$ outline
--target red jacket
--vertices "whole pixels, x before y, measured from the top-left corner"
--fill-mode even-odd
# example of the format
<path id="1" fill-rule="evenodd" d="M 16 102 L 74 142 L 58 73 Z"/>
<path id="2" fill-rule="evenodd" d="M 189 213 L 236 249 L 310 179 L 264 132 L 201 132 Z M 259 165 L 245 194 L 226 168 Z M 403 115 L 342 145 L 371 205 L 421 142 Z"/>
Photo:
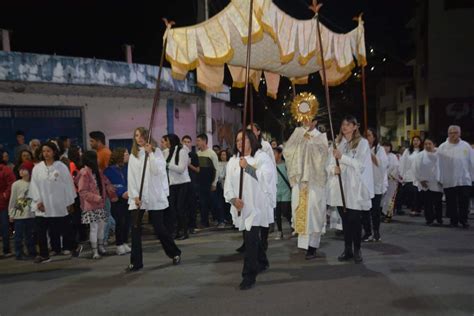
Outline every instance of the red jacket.
<path id="1" fill-rule="evenodd" d="M 11 169 L 7 166 L 3 164 L 0 163 L 0 211 L 7 211 L 8 206 L 10 197 L 12 184 L 16 181 L 16 179 L 15 175 Z"/>
<path id="2" fill-rule="evenodd" d="M 80 171 L 78 175 L 76 176 L 75 181 L 79 194 L 81 207 L 82 211 L 91 211 L 105 208 L 105 200 L 107 196 L 111 199 L 112 203 L 117 200 L 117 196 L 115 193 L 115 189 L 108 179 L 108 178 L 103 175 L 102 171 L 100 171 L 101 182 L 102 184 L 102 192 L 100 193 L 91 169 L 87 167 L 83 167 Z"/>

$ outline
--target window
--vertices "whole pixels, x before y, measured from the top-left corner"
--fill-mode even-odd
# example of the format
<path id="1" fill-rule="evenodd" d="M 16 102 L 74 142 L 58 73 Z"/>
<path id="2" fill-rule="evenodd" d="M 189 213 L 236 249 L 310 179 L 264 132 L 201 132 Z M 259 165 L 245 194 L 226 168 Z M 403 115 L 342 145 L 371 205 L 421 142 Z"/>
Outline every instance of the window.
<path id="1" fill-rule="evenodd" d="M 406 111 L 406 125 L 411 125 L 412 123 L 412 110 L 411 108 L 407 108 Z"/>
<path id="2" fill-rule="evenodd" d="M 420 105 L 418 108 L 418 119 L 419 117 L 418 122 L 420 124 L 425 124 L 425 105 Z"/>

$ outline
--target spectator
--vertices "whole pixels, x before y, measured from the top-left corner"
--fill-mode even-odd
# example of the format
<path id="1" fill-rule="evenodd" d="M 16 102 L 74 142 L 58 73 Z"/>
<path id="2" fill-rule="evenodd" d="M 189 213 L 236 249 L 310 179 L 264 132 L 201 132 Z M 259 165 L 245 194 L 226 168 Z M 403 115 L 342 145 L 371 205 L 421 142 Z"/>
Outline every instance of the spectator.
<path id="1" fill-rule="evenodd" d="M 60 149 L 60 153 L 61 157 L 65 157 L 68 158 L 68 156 L 69 150 L 71 146 L 71 139 L 66 136 L 60 136 L 59 139 L 58 144 Z"/>
<path id="2" fill-rule="evenodd" d="M 388 186 L 387 191 L 384 195 L 382 201 L 382 213 L 385 214 L 385 222 L 387 223 L 391 222 L 392 217 L 396 202 L 399 183 L 399 162 L 397 157 L 392 151 L 392 144 L 389 142 L 384 142 L 383 146 L 388 158 L 388 168 L 387 172 L 388 176 Z"/>
<path id="3" fill-rule="evenodd" d="M 103 171 L 104 169 L 108 167 L 111 155 L 111 151 L 110 150 L 106 145 L 106 138 L 104 133 L 100 131 L 94 131 L 90 133 L 89 134 L 90 140 L 90 144 L 91 148 L 97 152 L 98 162 L 99 169 Z"/>
<path id="4" fill-rule="evenodd" d="M 217 154 L 212 150 L 208 148 L 208 138 L 206 134 L 199 134 L 196 142 L 198 150 L 197 154 L 199 159 L 200 171 L 198 175 L 199 187 L 199 194 L 201 218 L 201 227 L 209 227 L 209 213 L 211 209 L 212 202 L 211 193 L 216 190 L 217 180 L 217 169 L 218 161 Z M 224 218 L 218 218 L 218 214 L 213 213 L 214 220 L 218 221 L 218 225 L 224 222 Z"/>
<path id="5" fill-rule="evenodd" d="M 19 130 L 16 133 L 16 138 L 17 144 L 14 149 L 14 159 L 16 162 L 19 158 L 21 151 L 26 150 L 30 150 L 29 146 L 25 143 L 25 134 L 23 131 Z"/>
<path id="6" fill-rule="evenodd" d="M 32 139 L 29 143 L 31 154 L 32 152 L 33 157 L 33 161 L 34 163 L 38 163 L 40 161 L 39 157 L 40 155 L 40 151 L 41 143 L 39 139 Z"/>
<path id="7" fill-rule="evenodd" d="M 36 256 L 36 252 L 34 236 L 34 214 L 31 208 L 31 198 L 28 197 L 28 193 L 31 175 L 34 165 L 31 161 L 26 161 L 20 166 L 19 170 L 21 178 L 13 184 L 8 208 L 10 221 L 14 222 L 15 236 L 15 255 L 17 260 L 23 260 L 34 259 Z M 24 240 L 29 254 L 25 256 L 23 242 Z"/>
<path id="8" fill-rule="evenodd" d="M 226 176 L 226 170 L 227 164 L 230 158 L 227 150 L 221 150 L 218 154 L 218 159 L 219 159 L 217 167 L 217 174 L 218 180 L 215 193 L 214 191 L 214 201 L 215 199 L 214 207 L 218 213 L 220 218 L 228 219 L 231 223 L 230 213 L 226 212 L 227 208 L 226 204 L 227 205 L 231 206 L 225 202 L 223 189 L 224 189 L 225 180 Z M 225 228 L 225 223 L 220 223 L 217 228 L 221 229 Z"/>
<path id="9" fill-rule="evenodd" d="M 189 148 L 189 159 L 188 172 L 190 176 L 191 182 L 190 191 L 188 196 L 189 214 L 188 226 L 189 228 L 189 233 L 194 234 L 197 227 L 196 224 L 197 204 L 198 200 L 197 191 L 198 193 L 198 174 L 200 170 L 199 165 L 199 159 L 196 153 L 192 147 L 192 140 L 189 135 L 185 135 L 182 139 L 182 144 Z"/>
<path id="10" fill-rule="evenodd" d="M 21 178 L 19 174 L 19 169 L 22 164 L 27 161 L 33 161 L 33 156 L 30 150 L 26 149 L 20 151 L 18 158 L 16 162 L 13 170 L 15 175 L 17 179 L 20 179 Z"/>
<path id="11" fill-rule="evenodd" d="M 119 255 L 123 255 L 131 252 L 131 248 L 127 244 L 130 227 L 130 213 L 128 210 L 128 168 L 129 154 L 126 148 L 119 147 L 113 150 L 109 167 L 104 172 L 107 177 L 115 188 L 118 201 L 112 203 L 111 211 L 116 223 L 115 236 L 116 248 L 117 246 L 116 253 Z"/>
<path id="12" fill-rule="evenodd" d="M 216 154 L 217 155 L 218 155 L 221 149 L 222 148 L 218 145 L 213 145 L 212 150 L 213 148 L 213 150 Z"/>
<path id="13" fill-rule="evenodd" d="M 274 149 L 278 147 L 278 143 L 274 138 L 271 142 L 271 146 L 273 150 Z"/>
<path id="14" fill-rule="evenodd" d="M 94 151 L 86 151 L 83 156 L 83 166 L 75 180 L 76 182 L 81 203 L 81 208 L 82 212 L 81 217 L 83 224 L 89 224 L 90 230 L 90 241 L 93 253 L 92 258 L 99 259 L 102 255 L 106 254 L 106 250 L 104 246 L 104 230 L 108 215 L 105 211 L 105 205 L 106 195 L 110 198 L 112 202 L 117 201 L 115 190 L 110 182 L 99 169 L 97 161 L 97 153 Z"/>
<path id="15" fill-rule="evenodd" d="M 2 160 L 4 164 L 5 165 L 11 169 L 13 171 L 14 168 L 14 164 L 9 161 L 9 154 L 8 152 L 3 150 L 4 149 L 1 149 L 3 153 L 2 156 Z"/>
<path id="16" fill-rule="evenodd" d="M 41 146 L 42 157 L 42 161 L 33 169 L 28 196 L 32 199 L 32 205 L 35 210 L 39 248 L 40 252 L 39 256 L 35 260 L 36 263 L 50 262 L 47 237 L 47 231 L 50 230 L 51 247 L 53 251 L 53 255 L 57 255 L 61 254 L 61 235 L 63 238 L 63 254 L 68 255 L 71 249 L 71 230 L 67 215 L 74 202 L 76 195 L 74 184 L 68 168 L 63 163 L 59 161 L 59 149 L 53 142 L 47 142 Z"/>
<path id="17" fill-rule="evenodd" d="M 291 227 L 292 210 L 291 209 L 291 186 L 288 179 L 287 170 L 285 162 L 283 159 L 283 150 L 279 147 L 273 148 L 275 158 L 277 171 L 278 175 L 277 184 L 277 205 L 275 211 L 275 219 L 277 226 L 277 230 L 275 239 L 279 240 L 283 239 L 282 218 L 282 214 L 287 220 Z"/>
<path id="18" fill-rule="evenodd" d="M 16 178 L 12 170 L 6 166 L 5 161 L 1 159 L 0 164 L 0 226 L 3 244 L 3 257 L 11 257 L 10 245 L 8 209 L 8 205 L 11 193 L 11 189 L 14 182 L 15 182 Z M 0 149 L 0 154 L 1 152 L 3 158 L 4 149 Z"/>

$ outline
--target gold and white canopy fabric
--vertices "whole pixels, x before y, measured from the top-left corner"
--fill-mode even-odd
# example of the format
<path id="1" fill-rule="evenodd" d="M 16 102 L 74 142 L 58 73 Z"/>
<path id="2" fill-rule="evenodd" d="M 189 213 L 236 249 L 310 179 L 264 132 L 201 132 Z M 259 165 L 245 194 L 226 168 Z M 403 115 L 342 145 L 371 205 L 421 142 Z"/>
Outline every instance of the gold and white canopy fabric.
<path id="1" fill-rule="evenodd" d="M 221 92 L 224 76 L 224 64 L 228 65 L 233 81 L 233 87 L 243 87 L 245 79 L 246 51 L 250 0 L 232 0 L 230 4 L 221 12 L 207 21 L 193 26 L 169 29 L 165 34 L 167 38 L 166 56 L 171 65 L 174 78 L 183 79 L 188 71 L 197 69 L 197 80 L 200 87 L 209 92 Z M 252 16 L 252 33 L 251 68 L 250 79 L 257 90 L 263 70 L 266 79 L 268 96 L 276 97 L 280 75 L 288 77 L 296 84 L 307 83 L 308 75 L 321 70 L 321 64 L 315 19 L 305 20 L 298 20 L 290 16 L 277 7 L 271 0 L 254 0 L 254 8 Z M 355 65 L 354 58 L 361 65 L 366 65 L 366 54 L 363 21 L 359 19 L 358 26 L 347 34 L 336 33 L 321 25 L 323 51 L 329 85 L 337 85 L 348 79 Z"/>

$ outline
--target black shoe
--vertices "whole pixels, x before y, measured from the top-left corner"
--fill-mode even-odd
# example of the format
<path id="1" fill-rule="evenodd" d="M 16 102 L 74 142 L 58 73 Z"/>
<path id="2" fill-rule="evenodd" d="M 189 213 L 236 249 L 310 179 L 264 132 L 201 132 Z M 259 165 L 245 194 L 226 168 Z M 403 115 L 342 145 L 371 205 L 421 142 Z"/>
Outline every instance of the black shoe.
<path id="1" fill-rule="evenodd" d="M 428 226 L 433 226 L 433 221 L 427 221 L 426 224 Z"/>
<path id="2" fill-rule="evenodd" d="M 258 273 L 262 273 L 267 271 L 269 268 L 269 264 L 264 264 L 266 265 L 259 266 Z"/>
<path id="3" fill-rule="evenodd" d="M 362 241 L 365 242 L 371 242 L 375 239 L 373 238 L 371 233 L 367 233 L 362 237 Z"/>
<path id="4" fill-rule="evenodd" d="M 248 279 L 244 279 L 240 284 L 239 286 L 240 290 L 248 290 L 254 287 L 255 283 L 256 282 Z"/>
<path id="5" fill-rule="evenodd" d="M 352 252 L 353 251 L 347 250 L 346 250 L 338 257 L 338 261 L 344 262 L 342 261 L 347 261 L 353 258 L 354 256 Z"/>
<path id="6" fill-rule="evenodd" d="M 179 265 L 181 262 L 181 256 L 180 255 L 173 257 L 173 261 L 172 259 L 173 265 Z"/>
<path id="7" fill-rule="evenodd" d="M 241 254 L 245 252 L 245 244 L 243 244 L 238 248 L 237 247 L 236 252 L 241 253 Z"/>
<path id="8" fill-rule="evenodd" d="M 179 240 L 184 236 L 182 235 L 178 233 L 178 235 L 177 233 L 174 238 L 175 240 Z"/>
<path id="9" fill-rule="evenodd" d="M 305 260 L 311 260 L 316 258 L 316 252 L 317 248 L 311 247 L 309 247 L 307 251 L 305 256 Z"/>
<path id="10" fill-rule="evenodd" d="M 381 240 L 379 231 L 375 231 L 374 233 L 373 240 L 376 242 L 382 241 Z"/>
<path id="11" fill-rule="evenodd" d="M 449 227 L 454 227 L 452 228 L 458 227 L 458 223 L 451 223 L 450 222 Z"/>
<path id="12" fill-rule="evenodd" d="M 128 273 L 140 271 L 143 267 L 143 265 L 136 266 L 132 264 L 131 264 L 126 267 L 125 272 Z"/>
<path id="13" fill-rule="evenodd" d="M 463 223 L 461 224 L 463 229 L 467 229 L 471 226 L 467 223 Z"/>
<path id="14" fill-rule="evenodd" d="M 187 235 L 179 236 L 181 237 L 175 239 L 179 240 L 185 240 L 189 238 L 189 235 L 185 234 Z"/>
<path id="15" fill-rule="evenodd" d="M 359 249 L 354 252 L 354 262 L 357 263 L 361 263 L 363 260 L 361 253 L 361 250 Z"/>
<path id="16" fill-rule="evenodd" d="M 189 234 L 196 234 L 196 230 L 194 228 L 190 228 L 192 229 L 189 229 Z"/>
<path id="17" fill-rule="evenodd" d="M 76 249 L 72 251 L 72 256 L 75 257 L 79 257 L 83 250 L 83 246 L 81 245 L 79 245 Z"/>

